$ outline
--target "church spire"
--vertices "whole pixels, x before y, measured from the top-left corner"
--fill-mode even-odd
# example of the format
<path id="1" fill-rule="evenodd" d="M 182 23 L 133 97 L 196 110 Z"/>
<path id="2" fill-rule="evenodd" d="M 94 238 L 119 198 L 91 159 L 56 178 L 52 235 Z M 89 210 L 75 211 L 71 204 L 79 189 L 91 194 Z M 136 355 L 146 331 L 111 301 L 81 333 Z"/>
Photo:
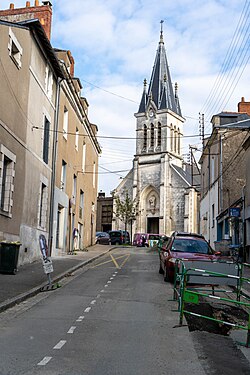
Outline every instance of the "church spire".
<path id="1" fill-rule="evenodd" d="M 147 96 L 147 100 L 152 99 L 157 109 L 169 109 L 180 116 L 181 114 L 178 98 L 176 99 L 173 88 L 169 69 L 166 54 L 164 43 L 163 34 L 163 22 L 161 20 L 160 39 L 157 51 L 151 77 Z M 146 99 L 143 92 L 143 94 L 142 100 Z M 141 113 L 141 104 L 139 108 L 139 113 Z"/>
<path id="2" fill-rule="evenodd" d="M 144 79 L 144 87 L 142 96 L 139 108 L 139 111 L 137 112 L 141 113 L 146 112 L 147 98 L 147 81 L 148 80 Z"/>

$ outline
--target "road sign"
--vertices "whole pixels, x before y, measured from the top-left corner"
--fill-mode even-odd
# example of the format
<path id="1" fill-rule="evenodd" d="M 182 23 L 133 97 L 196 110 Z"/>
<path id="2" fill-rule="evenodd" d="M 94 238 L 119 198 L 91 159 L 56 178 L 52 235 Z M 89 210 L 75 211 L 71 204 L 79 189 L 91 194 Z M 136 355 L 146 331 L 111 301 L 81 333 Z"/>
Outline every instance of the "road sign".
<path id="1" fill-rule="evenodd" d="M 43 259 L 43 267 L 45 274 L 49 274 L 53 272 L 53 266 L 52 261 L 51 259 L 47 257 L 48 258 Z"/>

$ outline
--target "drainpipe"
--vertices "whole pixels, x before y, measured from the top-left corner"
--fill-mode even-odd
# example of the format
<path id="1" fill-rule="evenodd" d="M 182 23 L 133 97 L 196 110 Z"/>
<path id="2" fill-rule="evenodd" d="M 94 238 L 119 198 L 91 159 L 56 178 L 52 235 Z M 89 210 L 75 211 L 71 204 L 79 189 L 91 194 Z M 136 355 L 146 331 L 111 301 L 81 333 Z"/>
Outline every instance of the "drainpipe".
<path id="1" fill-rule="evenodd" d="M 223 170 L 223 159 L 222 161 L 223 153 L 223 141 L 224 135 L 221 135 L 220 133 L 220 207 L 220 213 L 222 212 L 223 208 L 223 174 L 222 176 Z"/>
<path id="2" fill-rule="evenodd" d="M 48 245 L 48 253 L 50 257 L 52 253 L 53 237 L 53 231 L 54 209 L 54 199 L 55 191 L 56 169 L 57 149 L 58 137 L 59 115 L 59 108 L 60 90 L 61 84 L 63 80 L 62 78 L 57 78 L 56 95 L 55 111 L 54 128 L 53 145 L 52 154 L 52 169 L 51 180 L 50 201 L 49 226 Z"/>
<path id="3" fill-rule="evenodd" d="M 245 263 L 246 259 L 246 229 L 245 212 L 245 193 L 246 185 L 244 185 L 242 189 L 242 202 L 243 206 L 242 218 L 242 229 L 243 249 L 243 260 Z"/>

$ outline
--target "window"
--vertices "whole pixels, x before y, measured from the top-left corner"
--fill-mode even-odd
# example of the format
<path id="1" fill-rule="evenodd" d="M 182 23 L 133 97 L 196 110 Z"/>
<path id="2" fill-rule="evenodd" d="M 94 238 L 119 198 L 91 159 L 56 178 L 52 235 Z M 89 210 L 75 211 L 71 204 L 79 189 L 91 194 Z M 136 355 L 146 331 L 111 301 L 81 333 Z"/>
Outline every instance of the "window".
<path id="1" fill-rule="evenodd" d="M 48 189 L 47 185 L 43 182 L 41 182 L 40 194 L 39 205 L 39 217 L 38 224 L 40 228 L 46 229 L 47 217 L 47 209 Z"/>
<path id="2" fill-rule="evenodd" d="M 212 208 L 212 228 L 214 228 L 215 224 L 215 208 L 213 203 Z"/>
<path id="3" fill-rule="evenodd" d="M 49 67 L 48 64 L 45 69 L 45 91 L 49 98 L 50 99 L 52 99 L 53 87 L 53 76 L 52 72 Z"/>
<path id="4" fill-rule="evenodd" d="M 4 146 L 0 144 L 0 213 L 6 215 L 10 217 L 12 216 L 13 196 L 14 186 L 15 164 L 16 160 L 16 156 L 11 152 Z"/>
<path id="5" fill-rule="evenodd" d="M 180 130 L 178 127 L 177 134 L 177 151 L 179 155 L 180 153 L 180 149 L 181 151 L 180 144 Z"/>
<path id="6" fill-rule="evenodd" d="M 76 128 L 75 139 L 75 148 L 78 152 L 79 135 L 79 131 L 78 128 Z"/>
<path id="7" fill-rule="evenodd" d="M 84 200 L 84 193 L 81 189 L 80 191 L 80 195 L 79 208 L 79 218 L 82 219 L 83 217 Z"/>
<path id="8" fill-rule="evenodd" d="M 176 126 L 174 126 L 173 136 L 174 138 L 174 147 L 173 151 L 176 152 L 177 150 L 177 137 Z"/>
<path id="9" fill-rule="evenodd" d="M 49 145 L 50 127 L 50 123 L 46 116 L 45 115 L 44 122 L 44 130 L 43 147 L 43 161 L 47 164 L 48 164 L 49 156 Z"/>
<path id="10" fill-rule="evenodd" d="M 61 185 L 60 187 L 62 191 L 65 191 L 66 187 L 66 169 L 67 163 L 63 160 L 62 159 L 61 175 Z"/>
<path id="11" fill-rule="evenodd" d="M 9 55 L 19 70 L 21 67 L 21 60 L 23 51 L 21 46 L 17 40 L 11 28 L 9 28 L 9 41 L 8 45 Z"/>
<path id="12" fill-rule="evenodd" d="M 146 151 L 147 147 L 147 127 L 148 126 L 144 125 L 143 134 L 143 150 Z"/>
<path id="13" fill-rule="evenodd" d="M 162 124 L 158 123 L 158 131 L 157 142 L 157 146 L 160 147 L 161 145 L 161 125 Z"/>
<path id="14" fill-rule="evenodd" d="M 63 124 L 63 136 L 67 141 L 68 125 L 68 111 L 66 107 L 64 107 L 64 111 Z"/>
<path id="15" fill-rule="evenodd" d="M 73 181 L 72 196 L 72 200 L 75 205 L 76 195 L 77 179 L 77 177 L 74 173 L 73 177 Z"/>
<path id="16" fill-rule="evenodd" d="M 86 156 L 86 145 L 87 144 L 83 143 L 82 158 L 82 170 L 83 174 L 85 172 Z"/>
<path id="17" fill-rule="evenodd" d="M 155 125 L 151 124 L 150 129 L 150 147 L 153 148 L 154 146 L 154 126 Z"/>
<path id="18" fill-rule="evenodd" d="M 173 126 L 171 123 L 170 130 L 170 150 L 173 151 L 173 141 L 174 135 L 173 130 Z"/>

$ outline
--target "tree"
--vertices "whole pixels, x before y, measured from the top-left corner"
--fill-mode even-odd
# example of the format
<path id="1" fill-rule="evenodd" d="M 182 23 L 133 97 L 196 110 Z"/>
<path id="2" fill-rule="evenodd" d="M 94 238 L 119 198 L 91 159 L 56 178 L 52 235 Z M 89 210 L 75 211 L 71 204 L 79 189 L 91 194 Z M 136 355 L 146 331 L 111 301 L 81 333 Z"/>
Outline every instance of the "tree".
<path id="1" fill-rule="evenodd" d="M 129 196 L 127 191 L 126 191 L 124 200 L 123 200 L 118 196 L 115 197 L 116 209 L 115 215 L 118 218 L 125 224 L 125 230 L 127 230 L 127 226 L 130 221 L 131 224 L 133 220 L 135 220 L 136 213 L 137 207 L 137 200 L 132 200 Z"/>

